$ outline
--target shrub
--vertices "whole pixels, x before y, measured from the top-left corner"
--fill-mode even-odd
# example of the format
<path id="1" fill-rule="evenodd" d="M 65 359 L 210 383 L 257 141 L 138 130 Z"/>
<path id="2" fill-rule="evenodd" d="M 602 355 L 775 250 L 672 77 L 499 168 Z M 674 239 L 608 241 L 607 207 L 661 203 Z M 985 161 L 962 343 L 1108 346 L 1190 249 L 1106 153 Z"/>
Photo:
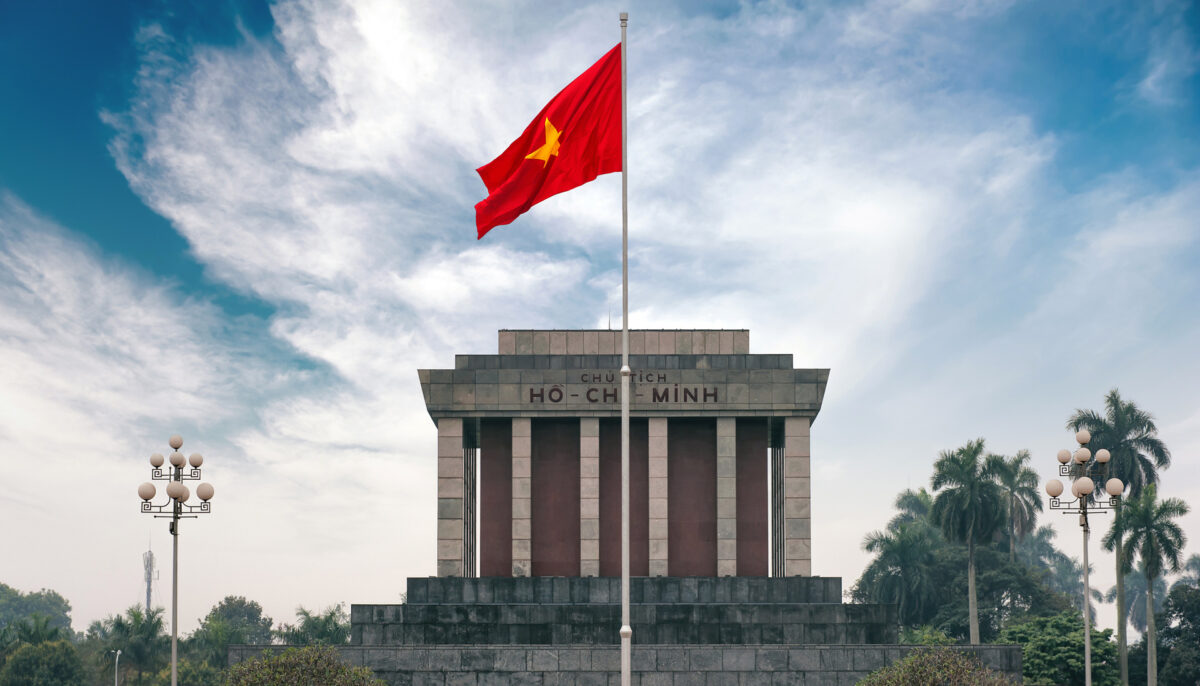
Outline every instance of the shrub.
<path id="1" fill-rule="evenodd" d="M 239 663 L 229 670 L 226 686 L 273 686 L 286 683 L 290 686 L 384 686 L 384 682 L 376 679 L 370 669 L 363 667 L 353 667 L 341 661 L 333 648 L 322 646 L 310 646 L 301 648 L 291 648 L 278 655 L 272 655 L 268 650 L 262 658 Z"/>
<path id="2" fill-rule="evenodd" d="M 907 645 L 943 646 L 953 645 L 957 642 L 942 630 L 926 625 L 916 627 L 906 628 L 901 632 L 900 643 Z"/>
<path id="3" fill-rule="evenodd" d="M 858 686 L 1012 686 L 1017 683 L 1005 675 L 986 668 L 975 655 L 962 651 L 945 648 L 922 648 L 914 651 L 904 658 L 889 666 L 875 672 L 860 682 Z"/>

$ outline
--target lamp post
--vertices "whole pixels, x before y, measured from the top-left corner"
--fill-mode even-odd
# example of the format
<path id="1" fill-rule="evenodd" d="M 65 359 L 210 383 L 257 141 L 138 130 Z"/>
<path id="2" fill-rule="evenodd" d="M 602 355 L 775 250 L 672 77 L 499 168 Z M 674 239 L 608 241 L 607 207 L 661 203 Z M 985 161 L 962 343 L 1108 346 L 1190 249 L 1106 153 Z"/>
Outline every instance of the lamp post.
<path id="1" fill-rule="evenodd" d="M 175 434 L 168 440 L 173 452 L 169 454 L 170 468 L 163 470 L 164 456 L 156 452 L 150 457 L 152 481 L 168 481 L 166 488 L 167 501 L 157 505 L 150 502 L 156 494 L 154 483 L 146 482 L 138 486 L 138 495 L 142 499 L 141 512 L 150 513 L 156 518 L 170 519 L 169 528 L 173 543 L 172 585 L 171 686 L 177 686 L 178 656 L 177 646 L 178 626 L 178 549 L 179 519 L 194 518 L 211 511 L 210 501 L 214 494 L 214 489 L 210 484 L 202 483 L 197 486 L 196 495 L 202 501 L 197 505 L 186 504 L 190 497 L 190 490 L 181 482 L 201 479 L 202 454 L 194 453 L 187 459 L 178 449 L 184 444 L 181 436 Z M 191 466 L 185 470 L 185 464 Z"/>
<path id="2" fill-rule="evenodd" d="M 114 686 L 119 686 L 118 682 L 119 668 L 119 661 L 122 650 L 118 649 L 114 651 L 108 651 L 111 653 L 115 653 L 114 674 Z"/>
<path id="3" fill-rule="evenodd" d="M 1096 489 L 1097 484 L 1108 476 L 1111 453 L 1106 449 L 1100 449 L 1093 455 L 1087 446 L 1091 438 L 1090 432 L 1085 429 L 1077 432 L 1075 437 L 1080 447 L 1073 453 L 1065 449 L 1058 451 L 1059 475 L 1072 479 L 1071 493 L 1075 499 L 1063 502 L 1060 498 L 1065 487 L 1059 479 L 1052 479 L 1044 486 L 1050 498 L 1050 510 L 1062 510 L 1064 514 L 1078 514 L 1083 536 L 1083 569 L 1084 591 L 1083 605 L 1085 656 L 1085 686 L 1091 686 L 1091 645 L 1090 590 L 1088 551 L 1090 530 L 1088 520 L 1089 510 L 1098 514 L 1119 508 L 1124 485 L 1119 478 L 1108 478 L 1104 483 L 1103 492 L 1108 494 L 1107 500 L 1102 499 Z"/>

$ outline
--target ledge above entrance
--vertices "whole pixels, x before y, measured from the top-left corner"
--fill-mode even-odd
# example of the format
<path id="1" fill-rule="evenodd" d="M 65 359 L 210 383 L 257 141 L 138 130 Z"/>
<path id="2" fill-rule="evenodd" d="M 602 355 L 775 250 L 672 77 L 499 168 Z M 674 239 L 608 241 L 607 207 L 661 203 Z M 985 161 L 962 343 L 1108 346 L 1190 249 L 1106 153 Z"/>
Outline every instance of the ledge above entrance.
<path id="1" fill-rule="evenodd" d="M 427 369 L 418 371 L 427 410 L 434 420 L 445 417 L 555 416 L 617 417 L 620 413 L 620 331 L 603 330 L 500 330 L 498 355 L 456 355 L 454 369 Z M 793 369 L 791 354 L 749 354 L 749 330 L 630 330 L 631 412 L 636 416 L 771 416 L 775 417 L 802 416 L 814 419 L 819 412 L 828 378 L 829 369 Z"/>

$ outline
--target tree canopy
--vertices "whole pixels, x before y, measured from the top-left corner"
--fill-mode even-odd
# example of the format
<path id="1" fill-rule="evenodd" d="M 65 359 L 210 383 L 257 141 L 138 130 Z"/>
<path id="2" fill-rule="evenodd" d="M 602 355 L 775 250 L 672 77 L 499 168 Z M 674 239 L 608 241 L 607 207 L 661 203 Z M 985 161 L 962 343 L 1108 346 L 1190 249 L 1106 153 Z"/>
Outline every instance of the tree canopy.
<path id="1" fill-rule="evenodd" d="M 0 686 L 78 686 L 86 681 L 87 675 L 77 650 L 72 644 L 64 640 L 58 640 L 31 644 L 23 644 L 10 655 L 0 670 Z"/>
<path id="2" fill-rule="evenodd" d="M 59 628 L 69 632 L 71 625 L 70 613 L 71 609 L 69 602 L 62 596 L 53 590 L 43 589 L 39 591 L 25 593 L 0 582 L 0 628 L 40 615 L 46 617 L 48 628 Z"/>

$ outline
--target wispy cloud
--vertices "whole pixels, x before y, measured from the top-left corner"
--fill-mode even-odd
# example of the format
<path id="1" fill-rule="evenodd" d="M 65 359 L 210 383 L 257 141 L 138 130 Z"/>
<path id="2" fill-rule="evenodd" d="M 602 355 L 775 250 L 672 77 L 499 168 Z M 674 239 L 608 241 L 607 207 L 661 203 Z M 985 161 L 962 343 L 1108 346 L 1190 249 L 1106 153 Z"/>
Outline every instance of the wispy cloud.
<path id="1" fill-rule="evenodd" d="M 224 521 L 189 527 L 199 549 L 220 537 L 229 560 L 196 562 L 213 580 L 184 614 L 199 615 L 225 592 L 250 594 L 284 617 L 296 602 L 392 600 L 403 576 L 430 573 L 433 555 L 433 429 L 422 403 L 414 369 L 451 365 L 453 352 L 492 352 L 497 327 L 596 326 L 619 311 L 619 182 L 614 175 L 542 204 L 518 223 L 475 242 L 471 207 L 484 190 L 472 170 L 498 153 L 555 91 L 617 40 L 615 10 L 602 3 L 563 11 L 537 7 L 304 0 L 275 4 L 276 35 L 218 47 L 179 41 L 151 22 L 139 34 L 141 60 L 129 109 L 107 113 L 115 162 L 144 202 L 172 222 L 211 277 L 271 305 L 270 320 L 230 321 L 217 309 L 104 257 L 10 198 L 3 208 L 4 393 L 22 408 L 2 424 L 4 444 L 39 455 L 80 453 L 79 438 L 47 440 L 65 423 L 118 446 L 111 459 L 145 452 L 178 424 L 214 437 L 238 468 L 218 488 Z M 865 466 L 884 476 L 852 508 L 827 487 L 815 494 L 817 567 L 823 574 L 857 575 L 860 534 L 887 519 L 887 501 L 942 450 L 985 432 L 1002 451 L 1054 442 L 1063 413 L 1129 377 L 1140 384 L 1138 397 L 1171 404 L 1170 426 L 1189 427 L 1195 402 L 1165 390 L 1168 363 L 1151 359 L 1125 364 L 1145 340 L 1168 327 L 1171 339 L 1150 348 L 1163 356 L 1198 338 L 1194 322 L 1163 323 L 1165 312 L 1195 296 L 1196 180 L 1185 173 L 1165 190 L 1145 183 L 1137 169 L 1087 182 L 1082 192 L 1063 190 L 1052 176 L 1059 138 L 1009 100 L 946 78 L 946 65 L 968 64 L 980 48 L 962 37 L 1006 10 L 1009 3 L 873 2 L 855 7 L 794 8 L 780 3 L 743 4 L 724 17 L 656 7 L 635 15 L 630 43 L 631 322 L 640 327 L 748 326 L 755 351 L 795 353 L 797 364 L 835 369 L 814 440 L 814 473 L 832 484 Z M 1069 324 L 1089 298 L 1115 333 L 1096 348 L 1071 345 Z M 311 571 L 277 579 L 238 560 Z M 27 505 L 40 497 L 32 486 L 6 492 Z M 1101 362 L 1123 371 L 1081 383 Z M 45 484 L 54 474 L 38 470 L 26 483 Z M 137 477 L 106 475 L 114 489 Z M 344 582 L 347 565 L 358 570 L 353 589 Z"/>

